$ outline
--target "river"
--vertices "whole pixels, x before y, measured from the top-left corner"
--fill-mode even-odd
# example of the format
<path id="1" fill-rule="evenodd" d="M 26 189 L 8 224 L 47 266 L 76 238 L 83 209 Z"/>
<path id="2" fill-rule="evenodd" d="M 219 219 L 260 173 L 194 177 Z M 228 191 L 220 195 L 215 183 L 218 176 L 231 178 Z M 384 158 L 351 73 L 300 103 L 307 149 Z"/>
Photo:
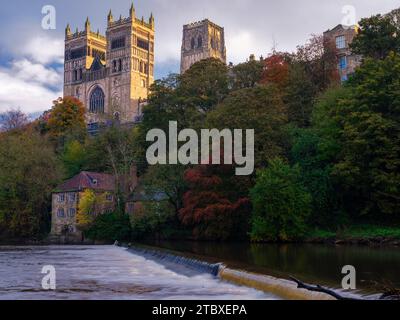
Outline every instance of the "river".
<path id="1" fill-rule="evenodd" d="M 355 266 L 356 272 L 357 293 L 364 294 L 370 294 L 382 292 L 381 285 L 400 288 L 400 247 L 374 247 L 350 245 L 337 246 L 333 245 L 303 244 L 245 244 L 194 242 L 185 241 L 173 242 L 161 242 L 151 243 L 151 245 L 184 253 L 186 255 L 193 255 L 197 258 L 206 260 L 213 263 L 222 262 L 229 267 L 257 273 L 275 276 L 279 278 L 287 278 L 291 275 L 306 282 L 328 286 L 340 290 L 343 276 L 341 272 L 344 265 Z"/>
<path id="2" fill-rule="evenodd" d="M 220 280 L 208 274 L 203 274 L 190 270 L 182 270 L 182 266 L 178 271 L 166 268 L 162 265 L 132 253 L 123 248 L 110 246 L 0 246 L 0 300 L 23 299 L 45 300 L 52 299 L 99 299 L 106 300 L 117 299 L 126 300 L 143 299 L 150 300 L 175 299 L 208 300 L 276 299 L 276 297 L 250 288 L 237 286 Z M 46 275 L 41 273 L 43 266 L 54 266 L 56 273 L 56 290 L 43 290 L 42 285 L 42 278 Z"/>

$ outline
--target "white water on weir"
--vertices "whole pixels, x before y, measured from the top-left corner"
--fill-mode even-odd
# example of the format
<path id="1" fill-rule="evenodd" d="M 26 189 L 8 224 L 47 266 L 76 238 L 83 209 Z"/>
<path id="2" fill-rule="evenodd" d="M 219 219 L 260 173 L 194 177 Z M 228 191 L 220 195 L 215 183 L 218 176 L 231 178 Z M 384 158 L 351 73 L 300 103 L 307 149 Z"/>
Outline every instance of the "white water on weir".
<path id="1" fill-rule="evenodd" d="M 185 270 L 173 270 L 139 255 L 129 252 L 124 248 L 109 246 L 0 246 L 0 300 L 19 299 L 33 299 L 37 300 L 58 299 L 80 300 L 89 299 L 102 299 L 106 300 L 119 299 L 123 300 L 148 299 L 162 300 L 167 299 L 207 300 L 277 299 L 277 297 L 250 288 L 238 286 L 222 281 L 208 274 Z M 43 290 L 42 285 L 42 278 L 46 275 L 41 273 L 43 266 L 54 265 L 56 272 L 56 290 Z"/>

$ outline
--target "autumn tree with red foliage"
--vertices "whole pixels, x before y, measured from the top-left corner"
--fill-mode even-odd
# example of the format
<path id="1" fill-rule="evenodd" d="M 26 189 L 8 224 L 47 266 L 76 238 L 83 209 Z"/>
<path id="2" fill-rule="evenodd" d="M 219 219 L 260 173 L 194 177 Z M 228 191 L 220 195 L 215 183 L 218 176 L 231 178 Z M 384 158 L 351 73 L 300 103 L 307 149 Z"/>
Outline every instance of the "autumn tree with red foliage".
<path id="1" fill-rule="evenodd" d="M 233 166 L 229 165 L 200 165 L 186 171 L 184 176 L 185 180 L 189 186 L 189 191 L 184 194 L 183 201 L 183 207 L 179 213 L 180 219 L 184 225 L 193 227 L 193 235 L 194 239 L 215 240 L 240 239 L 246 238 L 251 210 L 250 200 L 247 195 L 249 186 L 249 178 L 235 176 L 235 171 Z"/>
<path id="2" fill-rule="evenodd" d="M 285 54 L 276 52 L 265 59 L 264 64 L 264 71 L 261 78 L 260 83 L 265 84 L 275 84 L 280 88 L 284 88 L 288 82 L 289 72 L 289 66 L 288 59 Z"/>

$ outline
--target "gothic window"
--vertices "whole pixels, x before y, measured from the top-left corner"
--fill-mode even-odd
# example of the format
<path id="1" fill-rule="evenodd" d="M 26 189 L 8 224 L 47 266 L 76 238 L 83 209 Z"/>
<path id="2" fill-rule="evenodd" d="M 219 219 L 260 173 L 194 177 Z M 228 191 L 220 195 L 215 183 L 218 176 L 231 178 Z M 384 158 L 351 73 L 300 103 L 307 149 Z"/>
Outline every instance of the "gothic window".
<path id="1" fill-rule="evenodd" d="M 70 54 L 70 58 L 73 59 L 77 59 L 85 56 L 86 54 L 86 48 L 84 47 L 82 47 L 77 49 L 71 50 Z"/>
<path id="2" fill-rule="evenodd" d="M 137 45 L 138 47 L 147 51 L 149 50 L 149 42 L 145 40 L 141 39 L 138 38 L 137 41 Z"/>
<path id="3" fill-rule="evenodd" d="M 191 40 L 191 49 L 193 50 L 195 47 L 195 40 L 193 37 Z"/>
<path id="4" fill-rule="evenodd" d="M 146 80 L 143 79 L 142 82 L 142 87 L 145 88 L 146 88 Z"/>
<path id="5" fill-rule="evenodd" d="M 92 113 L 104 113 L 105 96 L 101 88 L 100 87 L 96 87 L 92 92 L 90 98 L 90 104 L 89 111 Z"/>
<path id="6" fill-rule="evenodd" d="M 81 69 L 79 69 L 79 80 L 82 80 L 83 78 L 83 70 Z"/>
<path id="7" fill-rule="evenodd" d="M 78 79 L 78 71 L 76 70 L 74 70 L 73 75 L 73 81 L 77 81 Z"/>
<path id="8" fill-rule="evenodd" d="M 140 65 L 140 72 L 143 73 L 144 73 L 144 64 L 141 60 Z"/>
<path id="9" fill-rule="evenodd" d="M 65 201 L 65 194 L 59 194 L 58 197 L 58 202 L 61 203 Z"/>
<path id="10" fill-rule="evenodd" d="M 117 62 L 115 59 L 113 62 L 113 73 L 117 72 Z"/>
<path id="11" fill-rule="evenodd" d="M 111 49 L 115 49 L 124 48 L 125 46 L 125 37 L 121 37 L 119 38 L 113 39 L 111 43 Z"/>
<path id="12" fill-rule="evenodd" d="M 121 72 L 122 70 L 122 61 L 120 58 L 118 61 L 118 72 Z"/>
<path id="13" fill-rule="evenodd" d="M 202 41 L 202 37 L 200 35 L 198 38 L 198 48 L 201 48 L 203 45 Z"/>
<path id="14" fill-rule="evenodd" d="M 215 40 L 212 36 L 211 41 L 211 48 L 214 49 L 215 49 Z"/>

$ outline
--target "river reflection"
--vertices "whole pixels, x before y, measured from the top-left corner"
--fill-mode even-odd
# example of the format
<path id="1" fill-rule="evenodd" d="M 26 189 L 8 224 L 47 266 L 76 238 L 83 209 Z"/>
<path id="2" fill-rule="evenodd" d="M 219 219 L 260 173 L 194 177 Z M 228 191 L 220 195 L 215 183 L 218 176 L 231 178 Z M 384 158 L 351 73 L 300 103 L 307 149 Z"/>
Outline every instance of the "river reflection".
<path id="1" fill-rule="evenodd" d="M 326 285 L 336 288 L 340 288 L 343 275 L 341 274 L 342 266 L 351 265 L 355 267 L 357 272 L 357 287 L 366 293 L 381 291 L 381 287 L 377 283 L 400 287 L 400 248 L 394 247 L 385 247 L 341 246 L 306 244 L 286 244 L 282 245 L 268 244 L 231 244 L 199 242 L 183 242 L 164 242 L 150 243 L 154 245 L 203 257 L 211 262 L 223 262 L 230 267 L 286 278 L 290 275 L 297 277 L 305 281 Z"/>

